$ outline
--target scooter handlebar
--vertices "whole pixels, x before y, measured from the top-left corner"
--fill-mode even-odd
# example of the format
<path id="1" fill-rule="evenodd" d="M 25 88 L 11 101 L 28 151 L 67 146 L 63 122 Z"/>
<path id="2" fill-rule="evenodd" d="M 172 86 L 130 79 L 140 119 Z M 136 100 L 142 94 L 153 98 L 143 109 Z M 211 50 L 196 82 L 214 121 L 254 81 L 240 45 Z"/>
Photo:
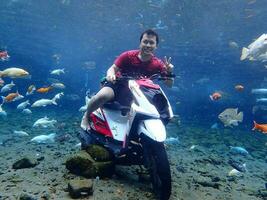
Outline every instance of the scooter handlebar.
<path id="1" fill-rule="evenodd" d="M 167 80 L 173 78 L 177 77 L 176 76 L 175 74 L 171 73 L 170 74 L 163 76 L 160 74 L 154 74 L 149 77 L 135 76 L 121 75 L 123 76 L 117 77 L 116 81 L 122 81 L 135 80 L 142 79 L 146 78 L 144 79 L 157 80 Z"/>
<path id="2" fill-rule="evenodd" d="M 168 80 L 176 77 L 176 75 L 172 73 L 170 73 L 170 74 L 162 76 L 161 74 L 154 74 L 149 77 L 135 76 L 131 76 L 122 74 L 121 76 L 116 78 L 116 82 L 120 82 L 132 80 L 146 79 L 155 80 Z M 106 77 L 105 79 L 104 79 L 100 82 L 103 83 L 107 81 Z"/>

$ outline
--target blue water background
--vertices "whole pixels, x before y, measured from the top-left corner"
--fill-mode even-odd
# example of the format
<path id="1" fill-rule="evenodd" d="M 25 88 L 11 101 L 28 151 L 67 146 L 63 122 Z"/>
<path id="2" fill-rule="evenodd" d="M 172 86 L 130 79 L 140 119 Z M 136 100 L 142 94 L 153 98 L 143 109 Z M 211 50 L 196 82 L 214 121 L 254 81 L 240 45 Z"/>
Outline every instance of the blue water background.
<path id="1" fill-rule="evenodd" d="M 171 55 L 177 77 L 174 90 L 163 87 L 169 97 L 175 113 L 181 116 L 182 121 L 207 124 L 209 126 L 218 121 L 217 115 L 228 107 L 237 108 L 244 113 L 244 123 L 239 127 L 251 130 L 253 118 L 267 124 L 267 120 L 263 118 L 264 113 L 257 115 L 252 115 L 252 107 L 256 105 L 255 95 L 251 94 L 251 89 L 261 87 L 266 73 L 263 62 L 240 61 L 241 48 L 250 44 L 254 39 L 267 32 L 266 24 L 267 10 L 266 1 L 242 0 L 223 0 L 219 1 L 207 0 L 147 0 L 128 1 L 116 0 L 111 1 L 103 0 L 98 1 L 86 0 L 7 0 L 0 3 L 0 49 L 8 51 L 11 57 L 9 62 L 0 62 L 0 69 L 16 66 L 26 69 L 32 75 L 32 79 L 16 79 L 15 82 L 20 93 L 24 94 L 30 84 L 34 84 L 39 88 L 50 84 L 47 78 L 56 78 L 66 85 L 65 95 L 76 94 L 81 98 L 77 101 L 72 101 L 67 98 L 62 99 L 60 107 L 51 107 L 46 109 L 65 109 L 74 113 L 84 104 L 84 97 L 86 90 L 90 88 L 92 92 L 97 92 L 99 88 L 98 82 L 119 54 L 126 50 L 138 48 L 140 33 L 148 28 L 153 28 L 160 34 L 160 44 L 156 53 L 160 58 Z M 208 96 L 215 91 L 221 91 L 225 94 L 221 100 L 212 102 Z M 49 75 L 51 69 L 65 68 L 66 73 L 58 77 Z M 86 70 L 86 65 L 90 60 L 96 63 L 96 69 Z M 233 88 L 237 84 L 242 84 L 246 88 L 242 93 L 238 92 Z M 228 46 L 232 40 L 240 46 L 237 50 Z M 36 95 L 30 97 L 32 102 L 45 95 Z M 44 97 L 50 98 L 60 91 L 53 91 Z M 11 103 L 9 107 L 15 107 L 19 103 Z M 203 78 L 208 79 L 202 83 L 197 82 Z M 10 83 L 9 79 L 5 77 L 5 82 Z"/>

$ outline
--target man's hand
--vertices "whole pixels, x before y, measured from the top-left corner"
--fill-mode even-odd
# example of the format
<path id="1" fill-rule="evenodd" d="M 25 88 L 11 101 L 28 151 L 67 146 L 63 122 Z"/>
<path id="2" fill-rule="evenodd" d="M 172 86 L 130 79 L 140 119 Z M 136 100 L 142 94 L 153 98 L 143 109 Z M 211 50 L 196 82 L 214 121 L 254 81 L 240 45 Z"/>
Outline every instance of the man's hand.
<path id="1" fill-rule="evenodd" d="M 116 74 L 119 70 L 115 64 L 114 64 L 107 70 L 107 74 L 106 77 L 107 81 L 112 82 L 114 84 L 116 80 Z"/>
<path id="2" fill-rule="evenodd" d="M 107 81 L 110 82 L 115 83 L 116 79 L 116 75 L 114 74 L 108 73 L 106 77 Z"/>
<path id="3" fill-rule="evenodd" d="M 164 63 L 166 68 L 167 73 L 170 73 L 171 74 L 173 70 L 174 66 L 174 65 L 171 64 L 171 57 L 167 58 L 165 55 L 164 59 Z M 174 80 L 173 78 L 170 78 L 166 80 L 165 83 L 168 87 L 172 87 Z"/>
<path id="4" fill-rule="evenodd" d="M 166 67 L 167 72 L 171 73 L 173 70 L 174 66 L 175 65 L 171 64 L 171 57 L 167 58 L 167 56 L 165 56 L 164 59 L 164 63 Z"/>

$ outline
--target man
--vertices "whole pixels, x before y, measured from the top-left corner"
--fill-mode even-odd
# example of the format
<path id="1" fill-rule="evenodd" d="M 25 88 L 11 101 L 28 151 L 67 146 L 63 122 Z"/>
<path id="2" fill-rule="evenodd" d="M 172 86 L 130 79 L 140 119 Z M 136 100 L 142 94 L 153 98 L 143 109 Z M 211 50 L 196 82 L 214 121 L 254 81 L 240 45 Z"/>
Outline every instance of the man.
<path id="1" fill-rule="evenodd" d="M 142 33 L 140 37 L 140 41 L 139 50 L 135 50 L 127 51 L 123 53 L 115 60 L 113 65 L 107 70 L 106 79 L 107 81 L 98 93 L 94 96 L 93 96 L 88 104 L 87 110 L 84 115 L 83 119 L 81 123 L 81 127 L 85 130 L 87 130 L 89 123 L 88 121 L 90 113 L 91 113 L 103 105 L 107 102 L 112 100 L 116 100 L 123 104 L 128 103 L 131 98 L 126 95 L 128 89 L 127 85 L 123 85 L 116 82 L 116 78 L 119 73 L 124 74 L 131 76 L 135 75 L 144 76 L 148 77 L 154 74 L 160 74 L 164 76 L 171 74 L 174 66 L 170 62 L 172 58 L 165 57 L 164 63 L 153 54 L 157 47 L 159 40 L 158 34 L 154 30 L 149 29 Z M 169 78 L 171 79 L 165 81 L 166 85 L 171 87 L 173 83 L 173 79 Z"/>

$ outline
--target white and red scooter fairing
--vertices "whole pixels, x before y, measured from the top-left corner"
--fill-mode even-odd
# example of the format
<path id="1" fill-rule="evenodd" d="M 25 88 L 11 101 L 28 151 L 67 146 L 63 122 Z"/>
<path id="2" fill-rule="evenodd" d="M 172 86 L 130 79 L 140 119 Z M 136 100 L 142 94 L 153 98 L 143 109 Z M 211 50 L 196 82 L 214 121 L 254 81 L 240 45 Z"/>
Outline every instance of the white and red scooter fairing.
<path id="1" fill-rule="evenodd" d="M 159 85 L 155 84 L 149 79 L 142 79 L 138 80 L 129 80 L 128 85 L 134 99 L 130 107 L 130 111 L 126 116 L 122 115 L 121 111 L 112 109 L 104 108 L 100 108 L 91 114 L 90 119 L 91 117 L 90 127 L 97 132 L 107 137 L 110 137 L 118 141 L 125 142 L 126 137 L 129 133 L 132 127 L 134 119 L 138 118 L 138 125 L 137 132 L 140 136 L 141 133 L 146 135 L 152 139 L 159 142 L 163 142 L 166 138 L 166 130 L 164 125 L 160 118 L 160 115 L 156 107 L 149 101 L 140 88 L 142 86 L 153 89 L 160 90 L 165 97 L 167 101 L 168 105 L 168 111 L 171 118 L 173 117 L 173 113 L 170 105 L 164 93 L 161 89 Z"/>
<path id="2" fill-rule="evenodd" d="M 105 136 L 110 137 L 118 141 L 124 142 L 126 134 L 129 130 L 129 118 L 127 115 L 123 116 L 120 111 L 106 108 L 102 109 L 101 107 L 94 112 L 90 115 L 91 121 L 90 126 L 92 129 Z"/>
<path id="3" fill-rule="evenodd" d="M 159 85 L 153 83 L 151 80 L 147 79 L 142 79 L 138 81 L 132 80 L 129 81 L 129 87 L 133 95 L 135 100 L 132 104 L 131 106 L 130 115 L 133 119 L 137 116 L 142 118 L 143 117 L 147 118 L 144 120 L 140 120 L 140 122 L 138 128 L 138 134 L 144 134 L 146 135 L 155 141 L 162 142 L 166 139 L 166 130 L 164 125 L 160 118 L 160 115 L 156 107 L 150 102 L 148 100 L 141 90 L 139 86 L 144 86 L 144 87 L 156 89 L 160 90 L 165 97 L 167 101 L 169 114 L 171 118 L 173 117 L 173 113 L 170 105 L 165 95 L 161 89 Z"/>

